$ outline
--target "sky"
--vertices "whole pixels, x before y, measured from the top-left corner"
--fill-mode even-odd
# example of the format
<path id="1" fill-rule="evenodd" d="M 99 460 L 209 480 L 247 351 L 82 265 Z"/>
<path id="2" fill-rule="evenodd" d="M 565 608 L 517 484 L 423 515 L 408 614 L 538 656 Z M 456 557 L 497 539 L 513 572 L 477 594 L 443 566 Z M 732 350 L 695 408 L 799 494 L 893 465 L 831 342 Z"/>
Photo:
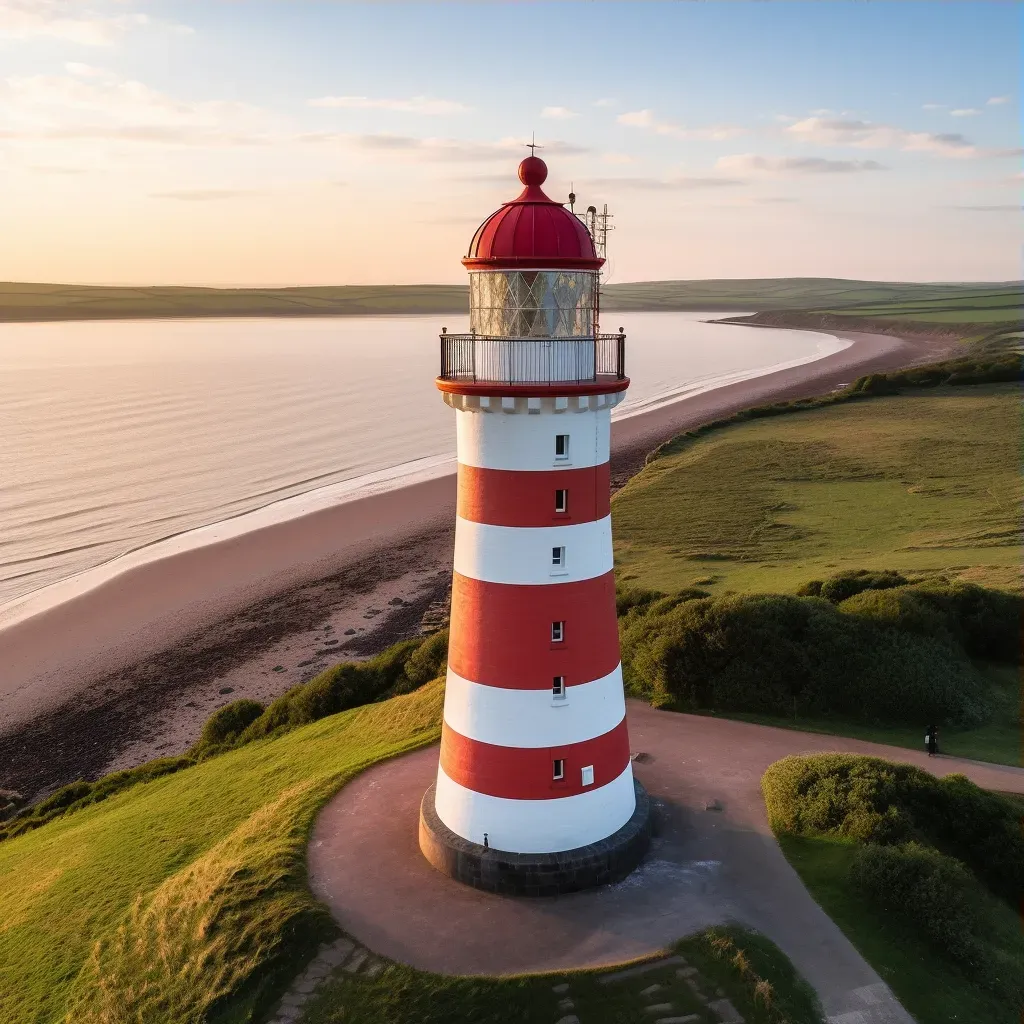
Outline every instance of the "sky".
<path id="1" fill-rule="evenodd" d="M 1020 93 L 1021 4 L 982 2 L 773 2 L 357 3 L 293 0 L 0 0 L 0 280 L 110 284 L 289 285 L 463 282 L 462 257 L 477 223 L 520 191 L 515 169 L 533 132 L 549 167 L 547 194 L 563 202 L 573 185 L 580 204 L 608 205 L 616 228 L 609 240 L 609 281 L 797 276 L 908 280 L 1008 280 L 1022 277 Z"/>

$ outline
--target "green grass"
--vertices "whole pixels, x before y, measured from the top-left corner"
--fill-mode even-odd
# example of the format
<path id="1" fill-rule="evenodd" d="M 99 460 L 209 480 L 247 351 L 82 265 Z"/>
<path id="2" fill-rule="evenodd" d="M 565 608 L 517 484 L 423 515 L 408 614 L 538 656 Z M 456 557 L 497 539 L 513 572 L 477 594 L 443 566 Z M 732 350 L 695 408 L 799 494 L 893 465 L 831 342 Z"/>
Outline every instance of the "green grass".
<path id="1" fill-rule="evenodd" d="M 464 314 L 468 307 L 468 288 L 464 285 L 359 286 L 229 289 L 159 286 L 135 287 L 0 283 L 0 321 L 221 316 L 313 316 L 399 314 Z M 608 285 L 602 292 L 602 304 L 607 311 L 709 310 L 738 311 L 791 309 L 798 307 L 831 308 L 850 304 L 929 301 L 969 303 L 1008 286 L 989 284 L 929 284 L 855 281 L 839 279 L 787 278 L 644 282 Z"/>
<path id="2" fill-rule="evenodd" d="M 1000 665 L 987 665 L 982 668 L 990 681 L 989 699 L 994 711 L 992 719 L 983 725 L 968 729 L 945 726 L 940 729 L 940 753 L 948 755 L 1014 766 L 1023 765 L 1020 705 L 1020 674 L 1016 667 Z M 788 717 L 730 712 L 726 717 L 757 724 L 852 738 L 916 750 L 923 750 L 924 725 L 899 726 L 879 724 L 873 725 L 843 720 L 802 717 Z"/>
<path id="3" fill-rule="evenodd" d="M 304 848 L 317 810 L 346 780 L 376 761 L 437 739 L 444 691 L 439 681 L 411 695 L 337 715 L 270 740 L 259 741 L 164 778 L 146 782 L 0 845 L 0 1020 L 4 1024 L 157 1022 L 239 1021 L 294 973 L 295 965 L 333 924 L 305 886 Z"/>
<path id="4" fill-rule="evenodd" d="M 883 916 L 872 910 L 849 884 L 850 865 L 856 853 L 856 844 L 830 839 L 780 835 L 778 839 L 785 854 L 815 899 L 892 989 L 900 1001 L 920 1024 L 949 1024 L 953 1022 L 997 1024 L 1019 1024 L 1021 1008 L 1008 1005 L 977 985 L 954 966 L 938 962 L 934 953 L 922 943 L 918 934 L 889 916 Z M 1000 905 L 1002 928 L 1012 929 L 1020 926 L 1009 906 Z"/>
<path id="5" fill-rule="evenodd" d="M 649 1024 L 655 1017 L 696 1014 L 700 1024 L 717 1024 L 718 1018 L 677 973 L 678 965 L 663 966 L 630 978 L 600 983 L 610 970 L 562 972 L 541 975 L 492 978 L 438 976 L 391 963 L 377 978 L 345 977 L 328 983 L 304 1012 L 303 1024 L 369 1024 L 380 1021 L 403 1024 L 550 1024 L 567 1013 L 558 1007 L 559 998 L 570 998 L 574 1005 L 571 1011 L 588 1024 Z M 703 991 L 713 1001 L 720 987 L 749 1024 L 812 1024 L 822 1020 L 816 997 L 777 948 L 765 937 L 734 927 L 711 930 L 680 941 L 672 949 L 697 969 Z M 753 994 L 757 979 L 767 980 L 773 989 L 770 1006 Z M 652 1003 L 672 1003 L 672 1010 L 653 1015 L 645 1008 Z M 749 968 L 742 973 L 731 958 L 741 949 Z M 659 992 L 644 998 L 641 991 L 654 984 L 662 985 Z M 564 996 L 553 992 L 553 986 L 567 983 L 570 989 Z"/>
<path id="6" fill-rule="evenodd" d="M 619 582 L 671 592 L 703 580 L 701 587 L 711 592 L 792 592 L 809 579 L 821 579 L 847 569 L 895 569 L 914 579 L 945 577 L 1006 589 L 1020 589 L 1019 502 L 1019 386 L 1009 384 L 940 389 L 833 405 L 727 426 L 695 439 L 680 437 L 614 497 L 612 508 Z"/>

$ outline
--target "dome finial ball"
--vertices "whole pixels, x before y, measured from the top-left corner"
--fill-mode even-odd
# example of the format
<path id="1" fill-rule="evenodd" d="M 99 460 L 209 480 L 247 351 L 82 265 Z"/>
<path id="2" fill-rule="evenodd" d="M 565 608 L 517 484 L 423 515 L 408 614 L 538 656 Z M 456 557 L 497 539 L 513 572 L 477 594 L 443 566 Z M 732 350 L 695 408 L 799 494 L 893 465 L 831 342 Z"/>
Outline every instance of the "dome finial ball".
<path id="1" fill-rule="evenodd" d="M 541 158 L 531 155 L 523 160 L 519 165 L 518 174 L 520 181 L 526 186 L 541 186 L 547 178 L 548 171 L 545 163 Z"/>

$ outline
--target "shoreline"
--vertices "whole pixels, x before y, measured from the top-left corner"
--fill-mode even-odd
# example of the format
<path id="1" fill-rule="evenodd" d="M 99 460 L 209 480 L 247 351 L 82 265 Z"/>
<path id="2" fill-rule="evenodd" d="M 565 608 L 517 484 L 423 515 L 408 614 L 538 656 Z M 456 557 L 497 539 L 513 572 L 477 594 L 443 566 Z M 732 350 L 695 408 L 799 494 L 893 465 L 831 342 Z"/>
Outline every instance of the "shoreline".
<path id="1" fill-rule="evenodd" d="M 92 777 L 187 749 L 213 710 L 243 696 L 266 702 L 341 660 L 367 656 L 418 631 L 425 613 L 437 619 L 448 591 L 454 530 L 455 474 L 450 471 L 240 533 L 136 565 L 73 597 L 0 629 L 0 705 L 0 785 L 34 797 L 80 777 Z M 820 394 L 863 375 L 942 358 L 953 344 L 949 338 L 911 338 L 830 331 L 850 345 L 822 358 L 700 392 L 612 422 L 612 486 L 618 489 L 643 466 L 648 451 L 682 431 L 753 405 Z"/>

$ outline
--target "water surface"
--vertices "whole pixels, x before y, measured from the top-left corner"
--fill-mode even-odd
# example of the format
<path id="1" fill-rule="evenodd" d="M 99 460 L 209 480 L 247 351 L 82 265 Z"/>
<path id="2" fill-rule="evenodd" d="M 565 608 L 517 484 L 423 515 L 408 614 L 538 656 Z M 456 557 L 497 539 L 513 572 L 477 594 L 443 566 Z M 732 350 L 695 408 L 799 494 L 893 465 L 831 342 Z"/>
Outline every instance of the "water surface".
<path id="1" fill-rule="evenodd" d="M 126 321 L 0 325 L 0 605 L 143 546 L 295 496 L 397 466 L 387 485 L 399 485 L 405 470 L 454 455 L 454 416 L 432 385 L 439 361 L 438 334 L 442 325 L 454 332 L 467 330 L 467 317 L 407 317 Z M 824 334 L 702 323 L 708 313 L 614 314 L 603 330 L 627 329 L 627 369 L 633 384 L 615 416 L 628 415 L 683 395 L 821 357 L 845 345 Z"/>

